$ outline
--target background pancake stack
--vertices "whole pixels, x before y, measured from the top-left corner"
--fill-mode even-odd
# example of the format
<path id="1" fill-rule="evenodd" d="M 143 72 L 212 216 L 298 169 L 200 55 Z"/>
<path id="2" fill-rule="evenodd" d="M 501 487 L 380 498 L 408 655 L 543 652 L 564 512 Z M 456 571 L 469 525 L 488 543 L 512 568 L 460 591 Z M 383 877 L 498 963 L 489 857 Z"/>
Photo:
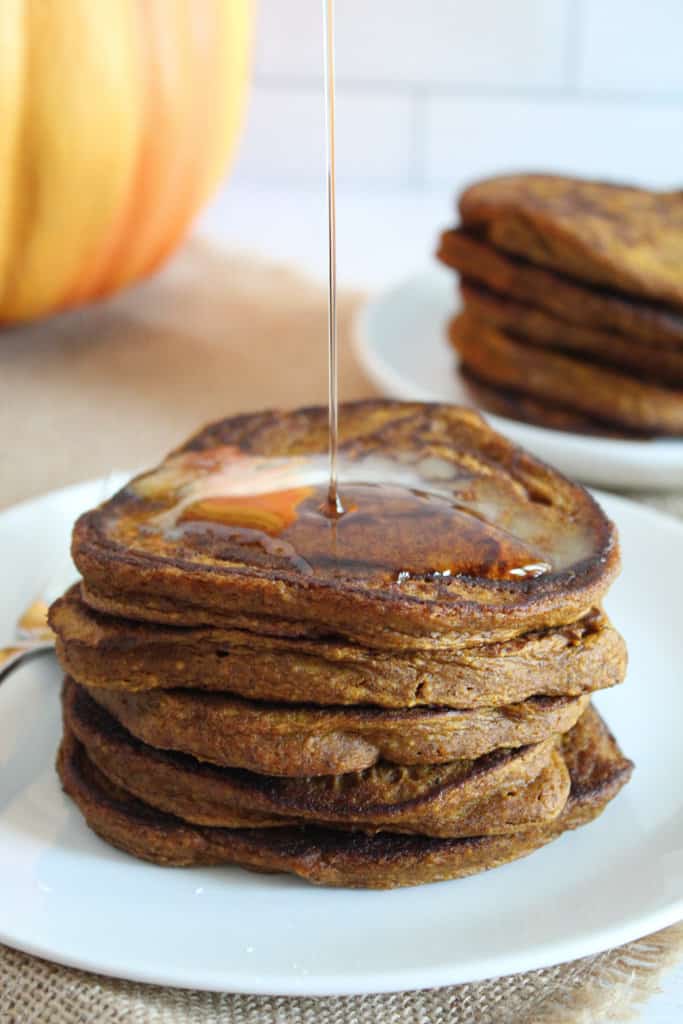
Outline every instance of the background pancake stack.
<path id="1" fill-rule="evenodd" d="M 597 815 L 628 779 L 632 768 L 590 702 L 591 692 L 623 681 L 625 646 L 599 605 L 619 566 L 615 531 L 587 493 L 495 435 L 475 413 L 446 407 L 375 402 L 342 408 L 342 466 L 355 465 L 361 481 L 381 455 L 404 478 L 418 466 L 424 484 L 451 494 L 438 511 L 453 518 L 449 544 L 462 572 L 386 575 L 360 546 L 353 574 L 343 559 L 306 574 L 302 538 L 307 496 L 294 524 L 265 536 L 265 548 L 238 538 L 207 515 L 210 501 L 226 502 L 231 470 L 266 459 L 316 459 L 324 450 L 326 409 L 260 415 L 215 423 L 76 525 L 73 551 L 84 578 L 50 609 L 59 658 L 67 674 L 63 692 L 64 734 L 58 765 L 64 786 L 99 835 L 132 854 L 166 865 L 235 863 L 258 870 L 293 872 L 315 883 L 383 888 L 463 876 L 522 856 Z M 384 551 L 391 553 L 392 522 L 383 519 Z M 350 531 L 362 506 L 341 519 Z M 360 526 L 372 550 L 372 521 Z"/>
<path id="2" fill-rule="evenodd" d="M 486 180 L 469 187 L 459 199 L 461 226 L 443 233 L 438 254 L 440 260 L 460 273 L 463 311 L 449 323 L 449 339 L 460 355 L 461 370 L 476 401 L 493 412 L 561 429 L 634 436 L 683 435 L 683 192 L 655 193 L 633 188 L 551 176 L 521 175 Z"/>

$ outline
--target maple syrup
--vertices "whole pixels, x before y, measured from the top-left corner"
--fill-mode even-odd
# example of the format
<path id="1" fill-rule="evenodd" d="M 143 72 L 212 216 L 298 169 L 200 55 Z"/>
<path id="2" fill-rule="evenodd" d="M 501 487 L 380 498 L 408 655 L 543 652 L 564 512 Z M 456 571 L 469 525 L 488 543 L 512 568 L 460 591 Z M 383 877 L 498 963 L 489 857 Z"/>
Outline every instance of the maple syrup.
<path id="1" fill-rule="evenodd" d="M 177 548 L 187 547 L 215 559 L 274 569 L 293 570 L 306 576 L 335 579 L 343 578 L 402 585 L 409 580 L 447 581 L 456 576 L 517 580 L 538 576 L 550 569 L 547 538 L 537 536 L 537 524 L 505 501 L 499 501 L 487 478 L 474 478 L 455 463 L 404 451 L 396 455 L 368 455 L 352 458 L 342 450 L 339 463 L 344 475 L 344 514 L 331 517 L 326 511 L 329 484 L 324 454 L 276 457 L 247 454 L 232 446 L 202 452 L 187 452 L 168 460 L 163 468 L 135 482 L 138 493 L 163 508 L 146 521 L 145 530 L 160 534 Z"/>
<path id="2" fill-rule="evenodd" d="M 329 430 L 329 487 L 322 511 L 329 517 L 335 519 L 343 515 L 344 509 L 338 489 L 338 365 L 336 292 L 337 288 L 336 231 L 336 162 L 335 139 L 335 56 L 334 33 L 334 0 L 322 0 L 323 22 L 324 84 L 326 124 L 326 180 L 328 223 L 328 408 Z"/>
<path id="3" fill-rule="evenodd" d="M 177 539 L 193 537 L 193 544 L 212 556 L 280 568 L 293 568 L 305 575 L 333 578 L 343 577 L 399 584 L 411 579 L 444 580 L 457 575 L 498 579 L 537 575 L 549 568 L 540 554 L 516 538 L 435 495 L 391 484 L 347 483 L 344 488 L 345 513 L 338 517 L 330 517 L 323 511 L 327 497 L 325 484 L 244 497 L 220 496 L 186 506 L 176 523 Z"/>

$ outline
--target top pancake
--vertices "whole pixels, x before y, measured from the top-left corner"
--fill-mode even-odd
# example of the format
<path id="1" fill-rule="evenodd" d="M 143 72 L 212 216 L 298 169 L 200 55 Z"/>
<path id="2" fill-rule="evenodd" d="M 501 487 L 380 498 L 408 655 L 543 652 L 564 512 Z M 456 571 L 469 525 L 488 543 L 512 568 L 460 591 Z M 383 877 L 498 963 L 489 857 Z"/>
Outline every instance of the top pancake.
<path id="1" fill-rule="evenodd" d="M 473 185 L 461 195 L 459 206 L 465 228 L 482 232 L 492 244 L 541 266 L 553 268 L 575 278 L 679 307 L 683 307 L 683 281 L 680 270 L 683 259 L 683 192 L 654 192 L 626 186 L 546 175 L 528 174 L 493 178 Z"/>
<path id="2" fill-rule="evenodd" d="M 526 629 L 572 622 L 601 599 L 619 568 L 615 529 L 588 493 L 492 431 L 478 413 L 450 406 L 374 401 L 341 406 L 341 498 L 360 492 L 354 482 L 389 483 L 411 499 L 396 519 L 376 521 L 352 510 L 340 520 L 333 538 L 356 557 L 335 559 L 326 530 L 323 540 L 315 522 L 316 506 L 267 544 L 244 541 L 242 530 L 222 529 L 203 518 L 248 478 L 248 488 L 277 486 L 284 500 L 307 485 L 308 503 L 317 501 L 326 481 L 327 409 L 320 407 L 288 412 L 268 412 L 227 419 L 208 426 L 149 473 L 136 478 L 109 501 L 79 518 L 74 531 L 72 554 L 84 578 L 83 597 L 90 606 L 130 618 L 185 625 L 229 625 L 275 635 L 306 636 L 342 635 L 377 648 L 454 646 L 477 639 L 511 637 Z M 429 521 L 411 519 L 413 501 L 428 504 Z M 415 567 L 404 562 L 411 545 L 416 546 Z M 449 569 L 439 570 L 446 549 Z M 273 502 L 263 515 L 273 516 Z M 316 556 L 303 560 L 302 550 Z"/>

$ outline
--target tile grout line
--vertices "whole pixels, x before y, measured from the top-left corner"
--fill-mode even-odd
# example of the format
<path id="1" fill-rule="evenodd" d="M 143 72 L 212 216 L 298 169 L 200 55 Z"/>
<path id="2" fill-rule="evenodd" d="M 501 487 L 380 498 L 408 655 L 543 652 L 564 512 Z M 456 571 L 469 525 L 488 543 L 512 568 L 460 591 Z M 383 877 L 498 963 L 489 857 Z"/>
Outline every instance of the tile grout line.
<path id="1" fill-rule="evenodd" d="M 338 84 L 342 96 L 361 96 L 368 99 L 407 98 L 418 98 L 424 102 L 443 99 L 454 99 L 510 101 L 527 100 L 544 104 L 569 101 L 584 105 L 600 102 L 622 106 L 636 105 L 657 108 L 683 106 L 683 91 L 661 92 L 632 92 L 614 89 L 584 89 L 565 86 L 530 87 L 512 87 L 467 83 L 452 85 L 437 81 L 430 83 L 354 80 L 340 78 Z M 254 76 L 253 87 L 276 94 L 282 90 L 306 95 L 319 91 L 319 83 L 314 76 L 288 76 L 262 74 Z M 571 62 L 567 56 L 566 63 L 568 71 Z"/>

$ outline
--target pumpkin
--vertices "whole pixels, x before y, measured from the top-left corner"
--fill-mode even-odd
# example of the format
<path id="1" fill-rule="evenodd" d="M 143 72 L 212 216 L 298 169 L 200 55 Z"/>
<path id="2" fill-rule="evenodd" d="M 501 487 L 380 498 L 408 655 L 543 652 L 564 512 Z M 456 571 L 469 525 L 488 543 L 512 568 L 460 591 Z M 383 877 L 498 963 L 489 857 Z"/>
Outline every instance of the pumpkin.
<path id="1" fill-rule="evenodd" d="M 155 270 L 179 244 L 196 212 L 220 180 L 237 139 L 246 87 L 250 21 L 249 0 L 0 0 L 0 322 L 25 321 L 111 294 Z"/>

